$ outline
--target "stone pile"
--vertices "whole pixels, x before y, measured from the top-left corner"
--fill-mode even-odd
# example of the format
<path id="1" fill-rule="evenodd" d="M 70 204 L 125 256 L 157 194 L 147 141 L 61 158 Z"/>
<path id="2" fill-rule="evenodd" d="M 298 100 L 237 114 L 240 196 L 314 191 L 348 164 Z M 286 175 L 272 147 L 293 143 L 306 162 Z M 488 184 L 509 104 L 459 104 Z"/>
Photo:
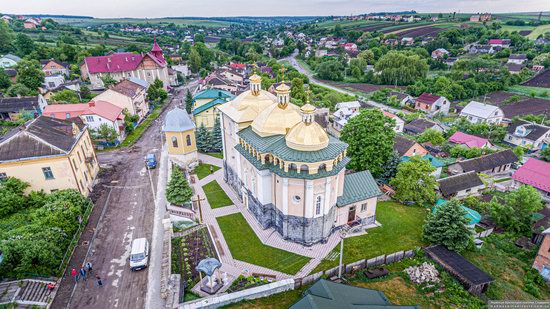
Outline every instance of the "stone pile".
<path id="1" fill-rule="evenodd" d="M 416 284 L 431 283 L 436 283 L 440 281 L 439 274 L 438 270 L 436 269 L 434 265 L 426 262 L 422 264 L 417 266 L 412 266 L 405 269 L 404 272 L 408 274 L 412 282 Z"/>

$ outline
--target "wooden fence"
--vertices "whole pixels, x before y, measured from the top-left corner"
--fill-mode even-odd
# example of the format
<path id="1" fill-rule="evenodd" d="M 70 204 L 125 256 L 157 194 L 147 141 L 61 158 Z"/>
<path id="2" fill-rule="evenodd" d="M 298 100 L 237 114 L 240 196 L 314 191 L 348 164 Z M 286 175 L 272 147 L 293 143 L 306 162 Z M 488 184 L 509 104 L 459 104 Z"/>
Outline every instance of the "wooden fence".
<path id="1" fill-rule="evenodd" d="M 342 265 L 342 274 L 348 274 L 353 273 L 367 268 L 390 264 L 398 262 L 406 258 L 411 258 L 415 256 L 417 250 L 409 250 L 407 251 L 401 251 L 386 255 L 380 255 L 380 256 L 368 259 L 364 259 L 351 263 Z M 295 288 L 297 288 L 308 285 L 313 283 L 323 276 L 330 278 L 338 275 L 339 266 L 323 271 L 301 278 L 295 278 Z"/>
<path id="2" fill-rule="evenodd" d="M 491 229 L 488 229 L 482 232 L 474 234 L 474 237 L 477 238 L 483 238 L 488 236 L 491 235 L 494 229 L 493 228 L 489 228 Z"/>

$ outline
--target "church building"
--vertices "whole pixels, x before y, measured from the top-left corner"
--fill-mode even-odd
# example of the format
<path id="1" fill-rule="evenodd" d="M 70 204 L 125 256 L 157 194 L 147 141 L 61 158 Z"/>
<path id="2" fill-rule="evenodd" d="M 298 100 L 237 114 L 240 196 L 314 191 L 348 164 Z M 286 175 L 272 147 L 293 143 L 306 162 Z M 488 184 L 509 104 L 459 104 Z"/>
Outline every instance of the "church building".
<path id="1" fill-rule="evenodd" d="M 150 85 L 157 79 L 162 81 L 165 89 L 167 89 L 171 83 L 171 77 L 169 73 L 167 63 L 162 50 L 155 40 L 153 46 L 150 52 L 143 54 L 135 54 L 130 52 L 116 53 L 109 54 L 105 56 L 96 56 L 86 57 L 80 67 L 82 79 L 91 81 L 91 89 L 105 89 L 103 79 L 109 77 L 118 82 L 126 78 L 136 78 L 145 81 Z"/>
<path id="2" fill-rule="evenodd" d="M 170 157 L 175 160 L 187 165 L 194 163 L 198 161 L 198 157 L 195 134 L 196 127 L 185 110 L 178 107 L 176 107 L 167 113 L 165 119 L 162 129 L 167 145 L 167 150 Z"/>
<path id="3" fill-rule="evenodd" d="M 236 191 L 239 197 L 264 229 L 273 228 L 285 239 L 306 245 L 311 245 L 318 242 L 325 242 L 334 231 L 345 226 L 365 227 L 375 226 L 377 197 L 382 195 L 369 171 L 347 174 L 345 166 L 350 160 L 346 156 L 347 144 L 327 134 L 323 128 L 314 121 L 315 107 L 308 103 L 300 108 L 290 102 L 290 87 L 283 81 L 276 89 L 276 95 L 261 89 L 261 77 L 254 73 L 250 78 L 250 89 L 238 95 L 235 99 L 217 107 L 221 115 L 225 181 Z"/>

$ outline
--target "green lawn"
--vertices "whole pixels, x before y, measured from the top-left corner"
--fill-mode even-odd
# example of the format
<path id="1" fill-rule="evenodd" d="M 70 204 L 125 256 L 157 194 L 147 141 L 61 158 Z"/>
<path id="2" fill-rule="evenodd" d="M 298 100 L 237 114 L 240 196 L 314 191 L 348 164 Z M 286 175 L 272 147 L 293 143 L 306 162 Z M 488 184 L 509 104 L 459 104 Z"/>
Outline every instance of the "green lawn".
<path id="1" fill-rule="evenodd" d="M 234 204 L 217 182 L 216 180 L 213 180 L 202 187 L 205 193 L 209 203 L 212 209 L 233 205 Z"/>
<path id="2" fill-rule="evenodd" d="M 208 164 L 201 163 L 195 168 L 195 172 L 198 178 L 201 179 L 202 179 L 206 177 L 211 174 L 211 167 L 212 169 L 212 173 L 213 173 L 220 169 L 220 167 Z"/>
<path id="3" fill-rule="evenodd" d="M 217 220 L 232 255 L 235 259 L 282 272 L 291 275 L 296 273 L 311 259 L 286 251 L 265 245 L 258 238 L 241 213 L 237 213 L 228 216 L 218 217 Z"/>
<path id="4" fill-rule="evenodd" d="M 382 224 L 381 227 L 369 229 L 366 235 L 348 238 L 344 242 L 344 263 L 351 263 L 362 259 L 366 259 L 403 250 L 410 250 L 424 245 L 421 239 L 422 227 L 428 210 L 424 208 L 411 206 L 407 206 L 394 202 L 379 202 L 377 206 L 376 220 Z M 332 268 L 338 266 L 338 258 L 333 261 L 323 260 L 312 273 L 314 273 Z M 339 253 L 339 245 L 333 250 Z"/>
<path id="5" fill-rule="evenodd" d="M 549 89 L 540 87 L 534 87 L 518 85 L 516 85 L 509 88 L 507 92 L 511 92 L 519 94 L 528 96 L 532 96 L 532 94 L 535 94 L 535 97 L 546 99 L 550 99 L 550 93 Z"/>
<path id="6" fill-rule="evenodd" d="M 223 153 L 221 152 L 208 152 L 210 153 L 205 153 L 208 155 L 219 159 L 223 159 Z"/>

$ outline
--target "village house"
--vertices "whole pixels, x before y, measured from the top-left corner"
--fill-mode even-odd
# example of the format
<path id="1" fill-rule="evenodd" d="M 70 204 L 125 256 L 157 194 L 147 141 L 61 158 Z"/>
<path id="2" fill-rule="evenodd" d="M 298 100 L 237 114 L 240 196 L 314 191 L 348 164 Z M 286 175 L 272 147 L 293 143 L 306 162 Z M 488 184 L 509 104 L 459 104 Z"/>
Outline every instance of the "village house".
<path id="1" fill-rule="evenodd" d="M 456 198 L 461 199 L 470 196 L 476 196 L 480 194 L 480 192 L 485 186 L 484 184 L 475 171 L 471 171 L 464 173 L 451 176 L 437 180 L 439 187 L 439 191 L 443 197 L 448 199 L 452 198 Z"/>
<path id="2" fill-rule="evenodd" d="M 243 86 L 227 79 L 218 72 L 213 72 L 205 78 L 199 82 L 199 90 L 203 90 L 212 88 L 221 90 L 235 94 L 241 91 Z"/>
<path id="3" fill-rule="evenodd" d="M 492 45 L 471 44 L 467 49 L 470 54 L 492 54 L 496 52 L 498 50 L 491 46 Z"/>
<path id="4" fill-rule="evenodd" d="M 164 133 L 167 146 L 167 151 L 171 158 L 178 162 L 181 162 L 187 166 L 198 161 L 198 157 L 195 130 L 197 128 L 185 110 L 176 107 L 167 113 L 165 119 L 162 129 Z"/>
<path id="5" fill-rule="evenodd" d="M 35 118 L 42 114 L 44 109 L 48 104 L 46 100 L 41 94 L 37 96 L 17 97 L 0 97 L 0 119 L 5 120 L 9 120 L 13 121 L 18 120 L 21 112 L 27 113 L 31 114 Z"/>
<path id="6" fill-rule="evenodd" d="M 333 136 L 339 137 L 341 132 L 346 124 L 347 124 L 348 120 L 357 115 L 358 113 L 352 109 L 344 107 L 339 109 L 333 114 L 333 121 L 329 131 Z"/>
<path id="7" fill-rule="evenodd" d="M 222 76 L 226 79 L 230 81 L 235 84 L 242 85 L 244 84 L 245 78 L 243 74 L 238 72 L 234 70 L 224 70 L 219 74 Z"/>
<path id="8" fill-rule="evenodd" d="M 449 100 L 442 96 L 439 96 L 427 93 L 424 93 L 418 97 L 415 102 L 415 109 L 427 113 L 430 117 L 440 113 L 444 115 L 448 114 L 450 108 L 450 104 Z"/>
<path id="9" fill-rule="evenodd" d="M 9 24 L 13 19 L 12 17 L 7 15 L 2 15 L 4 16 L 0 17 L 0 20 Z"/>
<path id="10" fill-rule="evenodd" d="M 514 183 L 514 187 L 518 187 L 522 185 L 528 185 L 533 187 L 537 189 L 545 201 L 550 202 L 550 163 L 540 160 L 533 158 L 529 158 L 512 176 Z"/>
<path id="11" fill-rule="evenodd" d="M 460 174 L 472 171 L 489 175 L 503 174 L 508 173 L 511 171 L 512 164 L 517 162 L 519 160 L 512 150 L 509 149 L 475 158 L 457 162 L 448 166 L 449 174 L 453 175 Z"/>
<path id="12" fill-rule="evenodd" d="M 456 62 L 459 59 L 456 57 L 449 57 L 444 59 L 443 58 L 443 63 L 444 63 L 449 66 L 453 66 Z"/>
<path id="13" fill-rule="evenodd" d="M 0 142 L 0 178 L 14 177 L 31 184 L 27 190 L 42 191 L 49 193 L 64 189 L 74 189 L 86 196 L 90 193 L 99 170 L 99 166 L 87 126 L 79 120 L 61 120 L 49 117 L 42 116 L 33 120 L 25 126 L 18 128 L 7 134 Z"/>
<path id="14" fill-rule="evenodd" d="M 63 75 L 51 75 L 49 76 L 45 76 L 44 79 L 42 86 L 43 89 L 48 90 L 54 89 L 59 87 L 65 83 L 65 76 Z"/>
<path id="15" fill-rule="evenodd" d="M 0 58 L 0 68 L 5 68 L 3 69 L 15 67 L 19 61 L 23 60 L 19 57 L 11 54 L 7 54 L 1 57 Z"/>
<path id="16" fill-rule="evenodd" d="M 151 51 L 145 54 L 136 54 L 127 52 L 121 53 L 115 53 L 104 56 L 100 56 L 86 57 L 82 65 L 80 66 L 82 79 L 91 81 L 91 89 L 104 89 L 103 78 L 111 78 L 118 82 L 126 78 L 135 78 L 143 80 L 151 84 L 157 79 L 162 81 L 165 89 L 168 89 L 170 82 L 170 78 L 166 61 L 163 54 L 162 50 L 155 41 Z"/>
<path id="17" fill-rule="evenodd" d="M 74 92 L 80 97 L 80 83 L 79 79 L 71 81 L 65 82 L 58 86 L 54 88 L 48 89 L 40 89 L 42 94 L 44 98 L 48 101 L 52 100 L 52 96 L 58 92 L 66 90 L 72 91 Z"/>
<path id="18" fill-rule="evenodd" d="M 406 106 L 406 105 L 410 106 L 414 106 L 414 98 L 411 96 L 405 93 L 399 92 L 391 92 L 387 94 L 388 98 L 395 97 L 401 106 Z"/>
<path id="19" fill-rule="evenodd" d="M 142 120 L 149 112 L 150 107 L 146 99 L 148 84 L 142 80 L 131 78 L 127 78 L 106 90 L 94 98 L 93 100 L 109 102 L 127 111 L 129 115 L 137 115 L 139 118 L 138 122 Z"/>
<path id="20" fill-rule="evenodd" d="M 96 133 L 104 124 L 115 131 L 119 142 L 123 141 L 125 137 L 125 127 L 124 120 L 125 116 L 122 108 L 108 102 L 97 100 L 93 100 L 88 103 L 70 104 L 54 104 L 46 106 L 43 115 L 63 120 L 79 117 L 85 125 L 86 124 L 92 135 L 96 135 Z"/>
<path id="21" fill-rule="evenodd" d="M 470 103 L 463 108 L 459 115 L 462 117 L 466 118 L 467 121 L 473 124 L 480 123 L 496 124 L 500 124 L 504 117 L 504 113 L 501 108 L 493 105 L 482 103 L 475 101 L 470 101 Z"/>
<path id="22" fill-rule="evenodd" d="M 192 111 L 193 120 L 197 127 L 203 126 L 208 129 L 212 130 L 216 121 L 219 117 L 219 113 L 216 107 L 233 99 L 234 97 L 231 93 L 217 89 L 206 89 L 195 95 L 193 99 L 194 101 Z"/>
<path id="23" fill-rule="evenodd" d="M 41 20 L 36 18 L 29 18 L 23 22 L 24 29 L 36 29 L 41 26 Z"/>
<path id="24" fill-rule="evenodd" d="M 520 65 L 525 63 L 528 60 L 526 54 L 511 54 L 508 59 L 507 63 L 512 63 Z"/>
<path id="25" fill-rule="evenodd" d="M 407 133 L 411 134 L 416 135 L 422 134 L 425 130 L 430 129 L 432 129 L 443 133 L 444 132 L 444 128 L 439 124 L 423 118 L 419 118 L 414 120 L 408 124 L 404 126 L 404 132 Z"/>
<path id="26" fill-rule="evenodd" d="M 261 77 L 255 74 L 250 79 L 250 89 L 242 93 L 233 100 L 219 106 L 222 122 L 224 160 L 223 165 L 224 179 L 243 202 L 243 206 L 251 212 L 263 229 L 272 228 L 286 240 L 309 246 L 319 242 L 327 241 L 331 234 L 339 228 L 347 226 L 363 229 L 376 226 L 376 206 L 378 197 L 382 194 L 370 172 L 345 173 L 345 167 L 349 159 L 345 154 L 348 145 L 330 135 L 313 119 L 317 109 L 312 104 L 306 104 L 300 108 L 290 102 L 290 86 L 284 83 L 277 87 L 275 96 L 261 88 Z"/>
<path id="27" fill-rule="evenodd" d="M 63 75 L 67 77 L 69 77 L 70 74 L 69 65 L 67 62 L 63 62 L 52 59 L 49 60 L 41 60 L 40 62 L 42 67 L 42 71 L 46 74 L 44 75 L 48 76 Z"/>
<path id="28" fill-rule="evenodd" d="M 338 110 L 344 108 L 346 108 L 352 111 L 353 112 L 358 112 L 359 110 L 362 106 L 360 102 L 358 101 L 351 101 L 347 102 L 342 102 L 336 103 L 335 108 Z"/>
<path id="29" fill-rule="evenodd" d="M 493 47 L 509 48 L 511 43 L 511 40 L 509 39 L 490 39 L 487 44 Z"/>
<path id="30" fill-rule="evenodd" d="M 545 281 L 550 282 L 550 228 L 549 228 L 542 232 L 542 234 L 544 237 L 534 261 L 533 268 L 537 269 L 540 274 L 544 279 Z"/>
<path id="31" fill-rule="evenodd" d="M 394 139 L 394 150 L 398 153 L 400 157 L 409 157 L 417 155 L 422 157 L 429 153 L 425 148 L 415 141 L 406 138 L 399 135 L 396 135 Z"/>
<path id="32" fill-rule="evenodd" d="M 468 148 L 483 148 L 487 147 L 488 148 L 492 147 L 492 144 L 487 139 L 457 131 L 450 137 L 448 141 L 454 144 L 462 145 Z"/>
<path id="33" fill-rule="evenodd" d="M 439 159 L 435 157 L 430 153 L 427 154 L 422 156 L 421 155 L 421 159 L 426 161 L 430 163 L 430 164 L 434 169 L 434 171 L 430 174 L 433 176 L 437 179 L 440 177 L 444 166 L 445 166 L 445 163 Z M 406 162 L 410 160 L 412 158 L 409 156 L 404 156 L 402 157 L 401 158 L 401 162 Z"/>
<path id="34" fill-rule="evenodd" d="M 470 22 L 484 22 L 489 21 L 492 19 L 492 15 L 489 13 L 484 13 L 482 14 L 475 14 L 470 16 Z"/>
<path id="35" fill-rule="evenodd" d="M 404 128 L 405 123 L 403 119 L 392 113 L 382 110 L 383 114 L 387 117 L 394 120 L 395 122 L 394 131 L 397 133 L 402 133 Z"/>
<path id="36" fill-rule="evenodd" d="M 450 52 L 443 48 L 439 48 L 433 51 L 432 50 L 431 57 L 434 59 L 440 59 L 450 55 Z"/>
<path id="37" fill-rule="evenodd" d="M 400 44 L 404 46 L 410 46 L 414 45 L 414 38 L 410 37 L 403 37 L 401 40 Z"/>
<path id="38" fill-rule="evenodd" d="M 12 68 L 7 68 L 9 69 L 4 69 L 4 73 L 9 77 L 12 83 L 16 83 L 17 79 L 17 72 L 16 70 Z"/>
<path id="39" fill-rule="evenodd" d="M 534 150 L 538 149 L 542 149 L 544 145 L 550 145 L 550 127 L 534 123 L 521 120 L 517 120 L 512 123 L 508 126 L 507 133 L 504 139 L 505 142 L 516 146 L 520 146 L 529 148 Z"/>

